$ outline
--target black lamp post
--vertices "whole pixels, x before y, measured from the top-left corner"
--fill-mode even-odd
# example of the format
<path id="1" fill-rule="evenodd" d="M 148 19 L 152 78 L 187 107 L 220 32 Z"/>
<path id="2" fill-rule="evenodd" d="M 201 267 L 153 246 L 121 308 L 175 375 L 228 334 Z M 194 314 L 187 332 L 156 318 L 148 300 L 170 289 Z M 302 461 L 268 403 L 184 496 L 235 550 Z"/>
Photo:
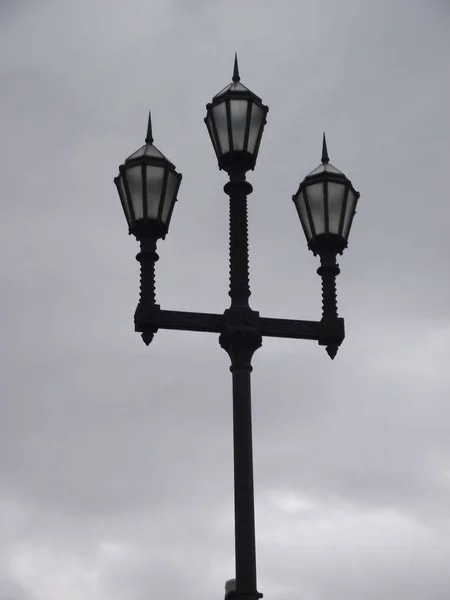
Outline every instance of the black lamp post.
<path id="1" fill-rule="evenodd" d="M 323 141 L 322 164 L 306 177 L 293 197 L 310 250 L 320 257 L 321 265 L 318 272 L 322 279 L 323 314 L 321 321 L 312 321 L 266 318 L 250 308 L 247 206 L 247 198 L 253 188 L 246 180 L 246 172 L 254 169 L 268 109 L 259 98 L 241 83 L 236 57 L 232 83 L 219 93 L 207 107 L 206 125 L 221 169 L 227 172 L 229 179 L 223 190 L 229 196 L 230 218 L 229 230 L 230 250 L 230 306 L 223 315 L 217 314 L 161 310 L 155 299 L 155 262 L 159 259 L 156 250 L 157 240 L 166 235 L 182 177 L 171 163 L 153 145 L 150 117 L 145 146 L 130 156 L 119 168 L 119 174 L 115 181 L 130 231 L 140 242 L 141 250 L 137 257 L 141 265 L 141 286 L 140 299 L 135 314 L 135 330 L 142 333 L 143 340 L 148 346 L 158 329 L 185 330 L 218 333 L 220 344 L 230 356 L 233 388 L 233 418 L 236 585 L 229 595 L 261 598 L 257 590 L 256 570 L 251 409 L 250 373 L 252 355 L 261 346 L 263 336 L 314 340 L 325 347 L 330 357 L 334 358 L 344 338 L 344 321 L 338 317 L 335 278 L 340 271 L 335 258 L 345 250 L 359 195 L 345 175 L 329 163 L 325 135 Z"/>

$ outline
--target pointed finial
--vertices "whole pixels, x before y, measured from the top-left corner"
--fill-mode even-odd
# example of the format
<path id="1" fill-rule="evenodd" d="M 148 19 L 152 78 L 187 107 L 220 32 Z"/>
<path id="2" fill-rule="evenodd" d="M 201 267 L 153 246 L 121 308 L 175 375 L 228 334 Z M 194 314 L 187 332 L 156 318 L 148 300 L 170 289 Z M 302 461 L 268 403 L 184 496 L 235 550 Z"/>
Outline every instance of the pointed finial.
<path id="1" fill-rule="evenodd" d="M 321 160 L 323 164 L 329 163 L 329 159 L 327 145 L 325 133 L 323 133 L 323 139 L 322 152 L 322 156 Z"/>
<path id="2" fill-rule="evenodd" d="M 153 144 L 152 128 L 151 117 L 151 111 L 149 111 L 148 124 L 147 130 L 147 134 L 145 139 L 145 143 L 150 145 Z"/>
<path id="3" fill-rule="evenodd" d="M 333 361 L 338 351 L 338 346 L 336 345 L 330 345 L 326 346 L 326 351 L 329 356 Z"/>
<path id="4" fill-rule="evenodd" d="M 232 82 L 239 82 L 240 80 L 239 70 L 238 63 L 237 53 L 235 53 L 235 57 L 234 66 Z"/>

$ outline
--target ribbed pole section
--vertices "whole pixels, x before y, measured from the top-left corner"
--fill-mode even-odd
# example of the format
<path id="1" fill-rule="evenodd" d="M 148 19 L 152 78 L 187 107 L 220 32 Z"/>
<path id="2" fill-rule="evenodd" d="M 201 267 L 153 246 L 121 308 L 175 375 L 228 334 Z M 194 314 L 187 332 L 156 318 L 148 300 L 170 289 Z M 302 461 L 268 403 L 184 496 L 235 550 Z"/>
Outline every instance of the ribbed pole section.
<path id="1" fill-rule="evenodd" d="M 244 308 L 248 306 L 248 299 L 250 295 L 249 268 L 248 233 L 247 197 L 252 191 L 252 186 L 245 181 L 231 181 L 226 184 L 224 188 L 225 192 L 230 196 L 229 205 L 229 246 L 230 268 L 230 285 L 229 294 L 232 306 Z"/>
<path id="2" fill-rule="evenodd" d="M 140 252 L 136 257 L 140 264 L 140 296 L 138 305 L 135 314 L 135 325 L 148 315 L 151 309 L 156 306 L 155 275 L 155 263 L 158 261 L 159 257 L 156 251 L 157 245 L 157 239 L 154 237 L 142 237 L 140 240 Z M 157 329 L 152 326 L 145 329 L 141 336 L 145 344 L 149 345 L 153 339 Z"/>
<path id="3" fill-rule="evenodd" d="M 322 321 L 332 321 L 338 318 L 337 297 L 336 278 L 340 271 L 339 267 L 336 260 L 336 254 L 328 253 L 324 253 L 320 255 L 321 265 L 317 271 L 322 279 Z M 326 347 L 326 351 L 332 359 L 336 356 L 338 349 L 337 345 L 332 344 Z"/>
<path id="4" fill-rule="evenodd" d="M 159 257 L 156 251 L 157 247 L 157 240 L 154 238 L 147 237 L 140 240 L 141 252 L 135 257 L 140 263 L 140 304 L 148 307 L 155 304 L 156 300 L 155 283 L 155 263 L 158 261 Z"/>

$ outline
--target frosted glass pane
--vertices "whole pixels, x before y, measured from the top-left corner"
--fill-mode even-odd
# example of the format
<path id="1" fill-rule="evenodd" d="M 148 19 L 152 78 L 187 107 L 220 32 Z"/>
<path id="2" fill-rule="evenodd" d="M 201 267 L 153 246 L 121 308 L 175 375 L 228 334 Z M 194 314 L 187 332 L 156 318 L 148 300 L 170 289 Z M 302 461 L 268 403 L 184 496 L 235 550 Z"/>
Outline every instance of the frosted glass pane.
<path id="1" fill-rule="evenodd" d="M 220 146 L 221 153 L 224 154 L 229 152 L 229 146 L 228 129 L 226 111 L 226 107 L 225 102 L 223 102 L 212 109 Z"/>
<path id="2" fill-rule="evenodd" d="M 164 158 L 164 156 L 155 146 L 151 145 L 145 145 L 131 155 L 126 159 L 128 161 L 139 158 L 145 156 L 153 158 Z"/>
<path id="3" fill-rule="evenodd" d="M 248 140 L 247 149 L 250 154 L 254 154 L 259 132 L 262 126 L 264 111 L 260 107 L 255 104 L 252 105 L 251 119 L 251 123 Z"/>
<path id="4" fill-rule="evenodd" d="M 306 188 L 307 199 L 309 203 L 312 218 L 316 236 L 325 233 L 325 222 L 324 199 L 324 193 L 323 182 L 311 185 Z"/>
<path id="5" fill-rule="evenodd" d="M 344 174 L 335 167 L 329 163 L 325 163 L 320 165 L 315 169 L 307 175 L 310 176 L 317 175 L 326 172 L 332 174 L 337 174 L 342 175 Z"/>
<path id="6" fill-rule="evenodd" d="M 328 182 L 328 204 L 329 226 L 329 233 L 338 234 L 342 210 L 345 191 L 345 185 L 333 182 Z"/>
<path id="7" fill-rule="evenodd" d="M 233 150 L 238 151 L 242 151 L 244 148 L 244 141 L 247 118 L 247 109 L 248 103 L 244 100 L 231 100 L 230 103 L 231 120 L 233 139 Z"/>
<path id="8" fill-rule="evenodd" d="M 123 177 L 119 176 L 116 182 L 120 199 L 126 218 L 129 224 L 131 221 L 131 217 L 128 204 L 126 195 L 123 182 Z"/>
<path id="9" fill-rule="evenodd" d="M 312 239 L 312 233 L 310 224 L 308 216 L 305 201 L 304 194 L 303 192 L 297 196 L 296 201 L 296 205 L 297 209 L 301 222 L 303 228 L 308 242 Z"/>
<path id="10" fill-rule="evenodd" d="M 142 219 L 144 215 L 143 212 L 143 201 L 142 178 L 142 173 L 141 166 L 139 165 L 126 170 L 127 181 L 135 216 L 135 219 Z"/>
<path id="11" fill-rule="evenodd" d="M 141 157 L 144 155 L 146 148 L 146 146 L 145 145 L 140 148 L 140 149 L 136 151 L 126 159 L 128 160 L 126 161 Z"/>
<path id="12" fill-rule="evenodd" d="M 212 120 L 209 114 L 208 115 L 206 120 L 206 124 L 210 138 L 213 144 L 214 149 L 217 155 L 220 155 L 221 151 L 219 144 L 218 146 L 218 141 L 216 138 L 214 130 L 212 126 Z"/>
<path id="13" fill-rule="evenodd" d="M 334 174 L 338 174 L 343 175 L 342 171 L 341 171 L 335 167 L 330 163 L 327 163 L 325 166 L 325 171 Z"/>
<path id="14" fill-rule="evenodd" d="M 175 200 L 174 194 L 176 193 L 177 180 L 176 176 L 172 173 L 169 172 L 164 202 L 162 214 L 162 221 L 166 224 L 168 224 L 167 220 L 169 216 L 172 205 Z"/>
<path id="15" fill-rule="evenodd" d="M 145 151 L 145 156 L 152 158 L 165 158 L 163 154 L 153 145 L 147 145 Z"/>
<path id="16" fill-rule="evenodd" d="M 147 214 L 148 218 L 157 219 L 161 196 L 162 186 L 164 175 L 164 169 L 161 167 L 147 166 L 146 169 L 147 203 Z"/>
<path id="17" fill-rule="evenodd" d="M 248 88 L 241 83 L 239 82 L 231 82 L 233 83 L 229 84 L 224 88 L 217 94 L 216 94 L 215 98 L 225 95 L 229 93 L 245 93 L 249 92 Z"/>
<path id="18" fill-rule="evenodd" d="M 348 240 L 349 231 L 351 224 L 352 219 L 355 212 L 356 205 L 357 199 L 355 194 L 350 189 L 349 191 L 346 210 L 344 221 L 342 234 L 345 240 Z"/>
<path id="19" fill-rule="evenodd" d="M 308 176 L 311 176 L 319 174 L 324 172 L 325 170 L 325 166 L 326 165 L 322 164 L 308 174 Z"/>

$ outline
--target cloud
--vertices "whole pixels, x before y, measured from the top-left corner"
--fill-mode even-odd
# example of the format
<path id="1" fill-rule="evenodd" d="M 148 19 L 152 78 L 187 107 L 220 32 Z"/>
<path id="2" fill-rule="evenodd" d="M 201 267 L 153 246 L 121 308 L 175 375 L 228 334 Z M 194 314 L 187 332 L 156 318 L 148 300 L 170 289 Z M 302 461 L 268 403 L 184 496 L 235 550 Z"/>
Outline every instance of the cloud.
<path id="1" fill-rule="evenodd" d="M 449 550 L 448 510 L 450 451 L 447 434 L 449 382 L 446 366 L 450 337 L 446 264 L 449 215 L 445 175 L 448 141 L 450 88 L 446 77 L 450 20 L 443 3 L 381 2 L 371 5 L 358 2 L 208 2 L 62 3 L 51 0 L 11 6 L 0 37 L 2 199 L 0 203 L 2 302 L 0 437 L 0 600 L 141 599 L 162 594 L 200 599 L 222 594 L 225 580 L 233 576 L 231 385 L 227 358 L 213 335 L 160 331 L 147 349 L 133 330 L 133 314 L 138 297 L 137 246 L 128 233 L 112 181 L 118 164 L 143 142 L 148 108 L 153 109 L 155 142 L 184 175 L 170 233 L 158 249 L 157 296 L 163 308 L 221 312 L 228 306 L 227 200 L 221 190 L 226 178 L 219 173 L 203 122 L 205 104 L 230 78 L 234 51 L 239 52 L 242 79 L 271 106 L 257 167 L 249 176 L 255 190 L 249 199 L 252 307 L 265 316 L 319 319 L 321 308 L 317 261 L 309 254 L 290 198 L 304 175 L 319 163 L 321 135 L 326 129 L 332 162 L 345 171 L 362 194 L 348 249 L 340 260 L 338 307 L 346 322 L 346 339 L 334 363 L 316 343 L 266 339 L 254 359 L 253 390 L 254 446 L 259 580 L 266 597 L 345 600 L 444 599 L 450 587 L 444 566 Z"/>

